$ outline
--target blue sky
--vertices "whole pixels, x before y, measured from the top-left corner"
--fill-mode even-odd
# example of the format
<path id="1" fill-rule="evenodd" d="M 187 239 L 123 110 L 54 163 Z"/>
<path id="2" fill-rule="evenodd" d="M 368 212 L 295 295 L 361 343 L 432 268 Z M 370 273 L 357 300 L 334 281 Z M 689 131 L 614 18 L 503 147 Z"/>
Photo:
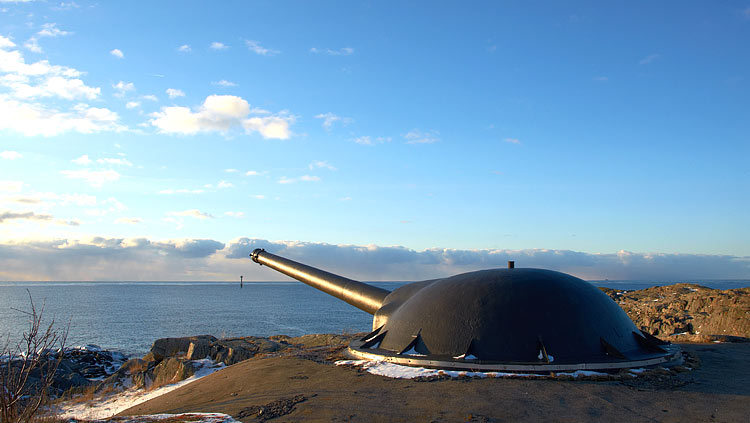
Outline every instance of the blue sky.
<path id="1" fill-rule="evenodd" d="M 684 264 L 698 258 L 712 262 L 699 277 L 750 277 L 750 171 L 750 2 L 631 2 L 606 6 L 596 2 L 258 2 L 14 2 L 0 1 L 0 245 L 1 279 L 227 279 L 248 264 L 231 258 L 237 246 L 274 245 L 305 261 L 316 260 L 313 247 L 324 246 L 344 258 L 352 248 L 364 257 L 380 248 L 411 252 L 402 268 L 367 273 L 353 265 L 339 269 L 349 275 L 377 279 L 419 278 L 499 264 L 479 257 L 538 257 L 532 264 L 568 271 L 583 277 L 689 277 Z M 672 257 L 651 273 L 628 258 Z M 426 251 L 443 251 L 441 266 L 418 265 L 414 260 Z M 588 265 L 541 259 L 546 254 L 586 258 Z M 475 258 L 457 266 L 453 253 Z M 145 263 L 140 273 L 133 273 L 131 263 Z"/>

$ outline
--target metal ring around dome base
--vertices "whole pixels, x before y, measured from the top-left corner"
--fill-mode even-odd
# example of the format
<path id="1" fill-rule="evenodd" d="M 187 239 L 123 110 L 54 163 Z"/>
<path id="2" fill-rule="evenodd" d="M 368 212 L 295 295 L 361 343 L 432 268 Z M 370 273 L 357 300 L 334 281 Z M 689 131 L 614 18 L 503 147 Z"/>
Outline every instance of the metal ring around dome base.
<path id="1" fill-rule="evenodd" d="M 618 361 L 594 363 L 561 364 L 511 363 L 504 363 L 455 359 L 457 360 L 431 359 L 427 356 L 409 355 L 398 354 L 380 349 L 362 348 L 363 341 L 358 340 L 350 344 L 347 351 L 350 355 L 356 358 L 375 361 L 384 361 L 390 363 L 414 367 L 421 367 L 456 370 L 517 372 L 547 373 L 552 372 L 584 370 L 591 371 L 613 372 L 622 369 L 648 367 L 663 364 L 670 366 L 680 364 L 682 360 L 681 349 L 678 345 L 670 344 L 663 347 L 669 354 L 658 357 L 640 360 Z"/>

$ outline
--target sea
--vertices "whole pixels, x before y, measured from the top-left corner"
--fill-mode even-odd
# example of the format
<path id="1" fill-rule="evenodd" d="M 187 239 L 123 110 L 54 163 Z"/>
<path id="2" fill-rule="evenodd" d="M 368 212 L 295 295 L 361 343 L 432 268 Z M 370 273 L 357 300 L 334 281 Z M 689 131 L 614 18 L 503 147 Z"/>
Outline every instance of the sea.
<path id="1" fill-rule="evenodd" d="M 0 346 L 19 343 L 29 326 L 29 313 L 32 299 L 38 313 L 42 312 L 45 325 L 52 323 L 57 330 L 68 330 L 67 346 L 95 345 L 133 357 L 145 355 L 155 339 L 207 334 L 222 337 L 287 335 L 294 336 L 316 333 L 347 333 L 370 332 L 372 316 L 320 291 L 298 282 L 247 282 L 242 286 L 235 282 L 0 282 Z M 703 280 L 699 281 L 589 281 L 594 284 L 626 291 L 682 282 L 695 283 L 712 288 L 727 289 L 750 287 L 750 280 Z M 371 284 L 392 291 L 406 282 L 371 282 Z"/>

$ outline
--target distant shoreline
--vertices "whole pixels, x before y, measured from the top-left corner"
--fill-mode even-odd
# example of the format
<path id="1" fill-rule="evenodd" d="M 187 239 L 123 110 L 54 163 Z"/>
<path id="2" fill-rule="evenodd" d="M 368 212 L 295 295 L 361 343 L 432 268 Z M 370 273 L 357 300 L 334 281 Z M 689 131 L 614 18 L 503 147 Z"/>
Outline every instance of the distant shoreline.
<path id="1" fill-rule="evenodd" d="M 598 287 L 632 290 L 643 289 L 656 286 L 666 286 L 681 283 L 697 284 L 708 288 L 725 290 L 727 289 L 750 288 L 750 279 L 718 279 L 684 280 L 665 279 L 667 280 L 585 280 Z M 124 281 L 113 280 L 109 281 L 0 281 L 0 287 L 23 286 L 64 286 L 68 285 L 72 286 L 97 285 L 101 286 L 108 285 L 167 285 L 171 286 L 226 285 L 240 285 L 239 281 Z M 243 281 L 244 285 L 290 285 L 301 284 L 296 281 Z M 365 281 L 365 283 L 379 285 L 399 285 L 409 283 L 413 281 Z"/>

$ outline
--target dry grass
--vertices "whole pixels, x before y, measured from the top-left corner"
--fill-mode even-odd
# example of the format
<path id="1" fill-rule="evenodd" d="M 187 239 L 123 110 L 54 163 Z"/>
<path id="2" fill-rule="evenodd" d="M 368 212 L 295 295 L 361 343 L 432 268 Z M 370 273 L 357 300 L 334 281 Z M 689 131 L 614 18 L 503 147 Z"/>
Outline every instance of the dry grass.
<path id="1" fill-rule="evenodd" d="M 93 384 L 82 387 L 72 388 L 67 391 L 59 398 L 54 402 L 57 403 L 66 402 L 74 404 L 78 404 L 89 403 L 98 397 L 106 396 L 116 391 L 116 388 L 111 385 L 105 385 L 101 386 L 97 384 Z"/>
<path id="2" fill-rule="evenodd" d="M 133 359 L 126 362 L 123 366 L 127 371 L 131 375 L 135 375 L 134 374 L 146 372 L 148 370 L 150 362 L 145 360 L 137 359 Z"/>

